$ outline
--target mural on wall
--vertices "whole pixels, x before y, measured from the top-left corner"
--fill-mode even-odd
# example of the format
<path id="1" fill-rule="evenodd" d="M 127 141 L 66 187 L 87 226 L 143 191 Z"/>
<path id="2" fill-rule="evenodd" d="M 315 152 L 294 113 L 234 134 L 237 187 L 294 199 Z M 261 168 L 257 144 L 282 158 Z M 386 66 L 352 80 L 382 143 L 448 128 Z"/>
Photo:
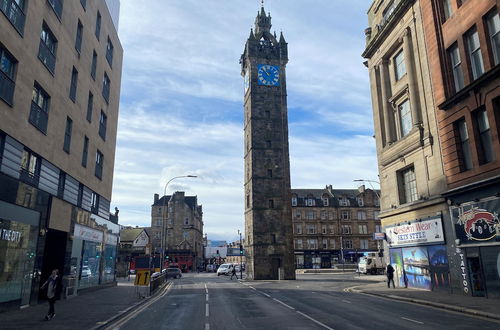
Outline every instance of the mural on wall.
<path id="1" fill-rule="evenodd" d="M 430 246 L 427 248 L 428 252 L 429 260 L 430 271 L 432 284 L 433 289 L 441 289 L 448 290 L 450 285 L 449 272 L 449 264 L 445 245 L 438 245 L 434 246 Z"/>
<path id="2" fill-rule="evenodd" d="M 404 269 L 406 273 L 408 283 L 408 287 L 418 288 L 422 289 L 431 290 L 431 281 L 429 265 L 429 260 L 426 247 L 412 247 L 410 248 L 403 248 L 402 250 L 404 265 Z"/>
<path id="3" fill-rule="evenodd" d="M 395 270 L 394 275 L 394 281 L 399 284 L 398 285 L 399 287 L 403 287 L 405 286 L 404 282 L 403 269 L 403 262 L 402 249 L 400 248 L 398 249 L 390 249 L 390 260 L 391 264 Z"/>
<path id="4" fill-rule="evenodd" d="M 494 199 L 492 200 L 470 204 L 463 206 L 452 208 L 452 213 L 453 223 L 455 228 L 456 236 L 461 241 L 460 244 L 472 244 L 480 242 L 492 242 L 500 240 L 500 223 L 497 211 L 500 207 L 499 199 Z"/>

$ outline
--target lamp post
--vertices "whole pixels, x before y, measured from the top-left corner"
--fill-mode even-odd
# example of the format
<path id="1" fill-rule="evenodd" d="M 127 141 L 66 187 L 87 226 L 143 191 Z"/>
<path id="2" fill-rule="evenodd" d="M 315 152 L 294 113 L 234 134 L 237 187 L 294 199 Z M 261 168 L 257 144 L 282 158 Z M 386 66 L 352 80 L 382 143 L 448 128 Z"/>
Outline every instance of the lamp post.
<path id="1" fill-rule="evenodd" d="M 168 181 L 167 182 L 164 187 L 163 206 L 162 221 L 161 242 L 161 252 L 160 271 L 164 270 L 163 269 L 164 257 L 165 250 L 164 241 L 165 241 L 166 223 L 165 215 L 166 215 L 165 209 L 166 205 L 166 191 L 169 184 L 171 182 L 176 179 L 183 178 L 197 178 L 197 176 L 195 175 L 185 175 L 181 176 L 177 176 L 172 178 Z"/>
<path id="2" fill-rule="evenodd" d="M 239 246 L 240 252 L 240 278 L 242 281 L 242 259 L 243 253 L 242 238 L 242 234 L 240 230 L 238 228 L 238 233 L 240 237 L 240 242 Z"/>

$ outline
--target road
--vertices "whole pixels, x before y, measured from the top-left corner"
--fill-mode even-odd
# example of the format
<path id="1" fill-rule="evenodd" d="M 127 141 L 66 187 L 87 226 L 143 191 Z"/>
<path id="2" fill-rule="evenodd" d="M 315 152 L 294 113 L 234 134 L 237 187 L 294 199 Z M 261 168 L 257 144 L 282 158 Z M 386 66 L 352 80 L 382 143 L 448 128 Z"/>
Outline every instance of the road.
<path id="1" fill-rule="evenodd" d="M 149 305 L 107 328 L 128 330 L 137 329 L 322 329 L 500 329 L 500 323 L 484 319 L 393 300 L 344 291 L 345 288 L 367 282 L 350 274 L 332 275 L 299 275 L 297 281 L 264 281 L 248 282 L 232 281 L 226 276 L 217 277 L 214 273 L 188 274 L 174 282 L 167 292 L 155 298 Z"/>

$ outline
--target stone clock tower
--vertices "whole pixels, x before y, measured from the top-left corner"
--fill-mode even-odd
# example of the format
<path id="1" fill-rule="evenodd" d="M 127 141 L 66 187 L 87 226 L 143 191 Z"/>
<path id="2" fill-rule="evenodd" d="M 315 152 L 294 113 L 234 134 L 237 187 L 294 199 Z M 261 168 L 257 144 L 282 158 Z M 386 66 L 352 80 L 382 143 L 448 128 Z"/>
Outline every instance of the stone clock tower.
<path id="1" fill-rule="evenodd" d="M 266 15 L 263 5 L 255 21 L 255 32 L 252 28 L 240 61 L 245 84 L 244 105 L 244 151 L 245 173 L 244 183 L 245 193 L 245 218 L 247 274 L 249 279 L 260 280 L 295 279 L 295 270 L 292 225 L 290 176 L 285 68 L 288 61 L 287 44 L 282 34 L 278 41 L 275 33 L 271 35 L 271 15 Z"/>

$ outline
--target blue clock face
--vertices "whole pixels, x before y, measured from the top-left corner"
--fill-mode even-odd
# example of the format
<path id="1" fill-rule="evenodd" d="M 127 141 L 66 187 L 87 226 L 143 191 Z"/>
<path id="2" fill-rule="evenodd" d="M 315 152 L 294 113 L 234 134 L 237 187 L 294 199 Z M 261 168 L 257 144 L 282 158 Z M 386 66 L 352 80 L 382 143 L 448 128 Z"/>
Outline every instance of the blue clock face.
<path id="1" fill-rule="evenodd" d="M 267 65 L 260 64 L 262 65 L 258 65 L 258 84 L 260 85 L 271 86 L 279 86 L 279 76 L 280 70 L 279 66 Z"/>

